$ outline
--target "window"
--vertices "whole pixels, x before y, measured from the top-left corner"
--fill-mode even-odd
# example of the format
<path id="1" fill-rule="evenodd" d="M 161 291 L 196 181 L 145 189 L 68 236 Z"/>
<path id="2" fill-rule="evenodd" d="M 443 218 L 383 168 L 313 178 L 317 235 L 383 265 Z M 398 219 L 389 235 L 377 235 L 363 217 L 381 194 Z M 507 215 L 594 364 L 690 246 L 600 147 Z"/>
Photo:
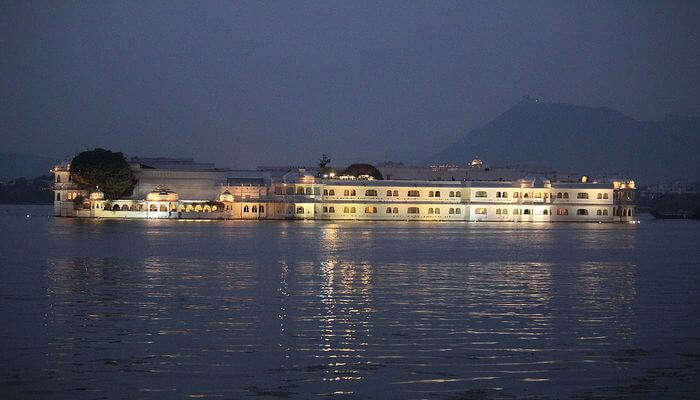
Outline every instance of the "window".
<path id="1" fill-rule="evenodd" d="M 556 198 L 561 199 L 562 197 L 562 193 L 560 192 L 558 192 L 556 196 Z"/>
<path id="2" fill-rule="evenodd" d="M 60 201 L 60 193 L 56 193 L 56 201 Z"/>
<path id="3" fill-rule="evenodd" d="M 428 212 L 427 213 L 429 214 L 433 214 L 433 208 L 428 208 Z"/>
<path id="4" fill-rule="evenodd" d="M 259 211 L 260 213 L 264 213 L 265 211 L 264 206 L 262 205 L 259 206 Z"/>
<path id="5" fill-rule="evenodd" d="M 603 195 L 603 199 L 609 199 L 609 197 L 608 193 L 604 193 Z"/>
<path id="6" fill-rule="evenodd" d="M 496 198 L 501 198 L 501 193 L 502 192 L 498 191 L 496 193 Z M 500 214 L 500 212 L 497 213 Z"/>
<path id="7" fill-rule="evenodd" d="M 252 207 L 252 211 L 253 213 L 257 213 L 258 209 L 257 211 L 257 206 L 253 205 Z"/>
<path id="8" fill-rule="evenodd" d="M 454 197 L 454 191 L 450 191 L 449 193 L 449 197 Z"/>
<path id="9" fill-rule="evenodd" d="M 393 208 L 393 212 L 394 214 L 398 213 L 398 208 L 396 207 Z"/>
<path id="10" fill-rule="evenodd" d="M 502 209 L 502 213 L 503 215 L 507 215 L 508 214 L 508 210 L 506 209 Z"/>
<path id="11" fill-rule="evenodd" d="M 557 215 L 568 215 L 568 209 L 558 208 L 557 211 Z"/>
<path id="12" fill-rule="evenodd" d="M 392 208 L 391 207 L 387 207 L 386 209 L 386 213 L 389 214 L 393 213 L 392 212 Z"/>
<path id="13" fill-rule="evenodd" d="M 356 207 L 350 207 L 350 213 L 354 213 L 352 214 L 356 213 Z"/>
<path id="14" fill-rule="evenodd" d="M 420 197 L 420 192 L 417 190 L 409 190 L 407 194 L 409 198 L 410 197 Z"/>
<path id="15" fill-rule="evenodd" d="M 461 214 L 461 210 L 460 208 L 456 208 L 455 210 L 455 214 Z"/>
<path id="16" fill-rule="evenodd" d="M 520 214 L 520 210 L 519 209 L 515 209 L 514 211 L 513 209 L 513 215 L 518 215 Z"/>
<path id="17" fill-rule="evenodd" d="M 507 198 L 508 197 L 508 193 L 507 192 L 503 192 L 502 195 L 503 198 Z"/>
<path id="18" fill-rule="evenodd" d="M 429 197 L 434 197 L 434 193 L 433 191 L 429 191 L 428 196 Z"/>
<path id="19" fill-rule="evenodd" d="M 602 213 L 603 213 L 603 215 L 607 216 L 608 214 L 608 210 L 606 209 L 604 209 Z"/>
<path id="20" fill-rule="evenodd" d="M 323 189 L 323 195 L 328 195 L 328 190 L 327 189 Z"/>
<path id="21" fill-rule="evenodd" d="M 529 193 L 524 193 L 523 198 L 529 198 L 530 197 Z"/>
<path id="22" fill-rule="evenodd" d="M 569 194 L 565 192 L 564 194 L 563 192 L 563 198 L 565 199 L 569 199 Z"/>
<path id="23" fill-rule="evenodd" d="M 56 183 L 61 183 L 61 179 L 60 175 L 56 175 Z"/>
<path id="24" fill-rule="evenodd" d="M 478 191 L 475 193 L 475 197 L 480 198 L 486 198 L 487 196 L 487 192 L 485 191 Z"/>
<path id="25" fill-rule="evenodd" d="M 461 197 L 461 193 L 462 192 L 458 191 L 455 193 L 456 197 Z"/>
<path id="26" fill-rule="evenodd" d="M 297 187 L 296 192 L 297 195 L 303 195 L 304 193 L 304 188 L 302 187 Z"/>
<path id="27" fill-rule="evenodd" d="M 523 212 L 524 215 L 529 215 L 531 214 L 531 210 L 529 209 L 524 209 Z"/>
<path id="28" fill-rule="evenodd" d="M 602 210 L 598 209 L 596 215 L 601 216 L 602 214 Z"/>
<path id="29" fill-rule="evenodd" d="M 299 214 L 303 214 L 304 212 L 304 207 L 300 206 L 296 208 L 296 213 Z"/>
<path id="30" fill-rule="evenodd" d="M 475 211 L 476 214 L 485 215 L 487 214 L 487 209 L 485 208 L 477 208 Z"/>
<path id="31" fill-rule="evenodd" d="M 377 212 L 377 208 L 375 207 L 371 207 L 369 206 L 364 208 L 366 209 L 364 210 L 366 214 L 376 214 Z"/>
<path id="32" fill-rule="evenodd" d="M 247 205 L 243 207 L 243 212 L 247 212 L 245 213 L 249 212 L 249 205 L 248 207 Z"/>
<path id="33" fill-rule="evenodd" d="M 329 196 L 333 196 L 335 195 L 335 191 L 332 189 L 330 189 L 329 192 Z"/>
<path id="34" fill-rule="evenodd" d="M 418 214 L 419 212 L 419 208 L 417 207 L 409 207 L 407 211 L 410 214 Z"/>
<path id="35" fill-rule="evenodd" d="M 534 195 L 535 198 L 542 198 L 542 193 L 540 192 L 536 192 Z"/>
<path id="36" fill-rule="evenodd" d="M 501 215 L 501 209 L 496 209 L 496 213 L 497 215 Z M 497 193 L 500 194 L 500 192 Z"/>
<path id="37" fill-rule="evenodd" d="M 548 215 L 549 213 L 547 209 L 543 210 L 543 215 Z"/>
<path id="38" fill-rule="evenodd" d="M 588 199 L 589 197 L 588 193 L 582 192 L 578 192 L 577 195 L 577 199 Z"/>
<path id="39" fill-rule="evenodd" d="M 326 213 L 328 212 L 328 207 L 326 206 L 323 207 L 323 212 Z"/>
<path id="40" fill-rule="evenodd" d="M 330 206 L 328 212 L 331 213 L 335 213 L 335 210 L 333 206 Z"/>
<path id="41" fill-rule="evenodd" d="M 577 209 L 577 215 L 588 215 L 588 210 L 586 209 Z"/>
<path id="42" fill-rule="evenodd" d="M 305 194 L 308 195 L 312 195 L 313 193 L 313 189 L 311 187 L 307 187 L 305 190 Z"/>
<path id="43" fill-rule="evenodd" d="M 393 190 L 393 195 L 394 197 L 398 197 L 398 190 Z"/>
<path id="44" fill-rule="evenodd" d="M 436 191 L 435 193 L 435 197 L 441 197 L 441 193 L 440 191 Z"/>
<path id="45" fill-rule="evenodd" d="M 435 208 L 435 214 L 440 214 L 440 208 Z"/>
<path id="46" fill-rule="evenodd" d="M 454 208 L 449 208 L 449 209 L 448 213 L 450 214 L 454 214 Z"/>
<path id="47" fill-rule="evenodd" d="M 602 193 L 598 193 L 596 198 L 598 199 L 602 199 Z"/>
<path id="48" fill-rule="evenodd" d="M 514 198 L 518 198 L 520 197 L 520 193 L 518 192 L 514 192 L 513 196 Z"/>
<path id="49" fill-rule="evenodd" d="M 386 192 L 386 196 L 389 197 L 393 196 L 392 195 L 392 191 L 391 190 L 387 190 Z"/>
<path id="50" fill-rule="evenodd" d="M 365 191 L 365 196 L 377 196 L 377 191 L 372 189 L 370 189 Z"/>

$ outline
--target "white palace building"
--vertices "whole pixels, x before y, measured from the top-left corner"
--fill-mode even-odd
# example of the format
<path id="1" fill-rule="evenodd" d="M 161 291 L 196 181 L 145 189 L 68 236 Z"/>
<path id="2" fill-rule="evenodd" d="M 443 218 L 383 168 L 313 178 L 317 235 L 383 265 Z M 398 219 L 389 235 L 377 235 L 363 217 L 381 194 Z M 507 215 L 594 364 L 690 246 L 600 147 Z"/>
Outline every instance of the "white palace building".
<path id="1" fill-rule="evenodd" d="M 478 181 L 385 180 L 317 178 L 301 169 L 277 175 L 262 171 L 239 171 L 218 169 L 212 164 L 195 163 L 192 159 L 132 159 L 131 167 L 138 182 L 131 197 L 122 199 L 106 199 L 103 193 L 80 190 L 70 179 L 70 165 L 55 166 L 54 215 L 63 217 L 116 218 L 198 219 L 343 220 L 542 222 L 634 222 L 634 181 L 614 181 L 607 183 L 586 182 L 585 177 L 577 182 L 554 182 L 547 180 Z"/>

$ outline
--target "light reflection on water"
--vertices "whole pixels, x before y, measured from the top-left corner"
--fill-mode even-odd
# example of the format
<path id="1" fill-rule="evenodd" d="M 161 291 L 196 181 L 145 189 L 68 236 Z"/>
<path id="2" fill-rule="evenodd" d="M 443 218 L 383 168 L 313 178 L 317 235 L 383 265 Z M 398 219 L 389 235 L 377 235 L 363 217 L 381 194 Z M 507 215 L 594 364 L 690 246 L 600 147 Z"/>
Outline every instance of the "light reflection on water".
<path id="1" fill-rule="evenodd" d="M 14 266 L 35 278 L 19 284 L 44 294 L 22 302 L 38 319 L 16 317 L 17 331 L 4 332 L 17 343 L 20 330 L 40 330 L 28 345 L 13 347 L 4 360 L 9 366 L 3 376 L 19 397 L 97 398 L 101 397 L 308 398 L 313 394 L 344 398 L 482 398 L 601 396 L 654 397 L 670 387 L 662 379 L 673 379 L 675 393 L 691 393 L 689 382 L 698 377 L 699 343 L 697 305 L 690 288 L 697 282 L 692 254 L 680 252 L 657 254 L 673 243 L 655 244 L 645 226 L 558 224 L 525 225 L 505 224 L 304 223 L 260 222 L 83 221 L 59 219 L 45 221 L 47 250 L 38 249 L 26 266 L 14 259 Z M 674 233 L 693 237 L 699 230 L 680 231 L 674 226 Z M 19 302 L 15 291 L 4 297 L 9 302 Z M 665 368 L 677 375 L 661 375 L 655 368 Z"/>

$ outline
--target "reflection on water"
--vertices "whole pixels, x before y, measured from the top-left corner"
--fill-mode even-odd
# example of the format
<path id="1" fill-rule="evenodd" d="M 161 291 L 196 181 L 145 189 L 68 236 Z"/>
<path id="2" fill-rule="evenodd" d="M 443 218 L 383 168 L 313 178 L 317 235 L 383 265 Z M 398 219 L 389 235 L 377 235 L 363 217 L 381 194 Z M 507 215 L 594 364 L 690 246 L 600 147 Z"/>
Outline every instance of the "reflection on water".
<path id="1" fill-rule="evenodd" d="M 673 243 L 655 244 L 645 226 L 563 224 L 519 225 L 512 224 L 290 223 L 47 220 L 37 229 L 46 231 L 47 248 L 24 260 L 12 259 L 20 287 L 42 293 L 25 301 L 5 286 L 7 303 L 28 308 L 33 318 L 14 317 L 15 327 L 2 331 L 14 344 L 4 361 L 8 366 L 3 376 L 17 397 L 88 398 L 114 397 L 145 398 L 310 398 L 312 394 L 343 398 L 404 398 L 637 397 L 660 395 L 671 386 L 674 394 L 692 393 L 688 383 L 699 377 L 700 343 L 693 285 L 698 282 L 690 253 L 666 251 Z M 692 237 L 700 230 L 680 231 L 674 226 L 674 234 Z M 33 340 L 22 338 L 20 331 L 38 330 Z"/>

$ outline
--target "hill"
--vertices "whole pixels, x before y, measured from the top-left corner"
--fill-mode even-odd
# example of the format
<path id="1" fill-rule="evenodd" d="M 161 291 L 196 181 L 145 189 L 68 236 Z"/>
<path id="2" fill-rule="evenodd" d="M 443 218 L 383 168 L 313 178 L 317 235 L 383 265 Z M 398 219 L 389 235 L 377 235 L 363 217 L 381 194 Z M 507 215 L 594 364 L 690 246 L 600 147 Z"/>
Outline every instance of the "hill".
<path id="1" fill-rule="evenodd" d="M 35 155 L 12 153 L 6 153 L 0 153 L 0 181 L 7 181 L 15 178 L 22 177 L 31 178 L 46 175 L 49 171 L 59 160 Z"/>
<path id="2" fill-rule="evenodd" d="M 610 108 L 601 107 L 595 108 L 561 103 L 547 102 L 526 98 L 492 121 L 467 133 L 457 142 L 431 157 L 426 161 L 464 163 L 476 154 L 491 164 L 547 164 L 558 170 L 579 172 L 591 175 L 602 174 L 622 175 L 647 182 L 684 177 L 689 180 L 700 179 L 698 168 L 697 152 L 700 147 L 700 118 L 670 115 L 659 121 L 639 121 Z"/>

